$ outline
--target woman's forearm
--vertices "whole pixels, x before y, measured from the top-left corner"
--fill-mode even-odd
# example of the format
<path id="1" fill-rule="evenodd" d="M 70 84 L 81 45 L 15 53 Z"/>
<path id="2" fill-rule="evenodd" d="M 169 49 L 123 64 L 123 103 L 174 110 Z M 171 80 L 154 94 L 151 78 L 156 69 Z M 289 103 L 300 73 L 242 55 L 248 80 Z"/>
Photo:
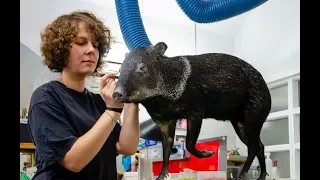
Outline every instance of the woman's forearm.
<path id="1" fill-rule="evenodd" d="M 96 155 L 100 150 L 106 141 L 115 125 L 114 124 L 112 119 L 118 120 L 120 118 L 120 114 L 112 111 L 105 111 L 99 119 L 95 124 L 87 133 L 80 137 L 78 139 L 71 148 L 60 161 L 61 165 L 67 169 L 74 172 L 78 172 L 82 170 Z"/>
<path id="2" fill-rule="evenodd" d="M 134 154 L 137 150 L 139 142 L 140 135 L 139 114 L 139 108 L 138 104 L 137 104 L 131 103 L 133 104 L 124 104 L 124 113 L 123 124 L 120 133 L 119 141 L 117 144 L 118 153 L 126 155 L 130 155 Z"/>

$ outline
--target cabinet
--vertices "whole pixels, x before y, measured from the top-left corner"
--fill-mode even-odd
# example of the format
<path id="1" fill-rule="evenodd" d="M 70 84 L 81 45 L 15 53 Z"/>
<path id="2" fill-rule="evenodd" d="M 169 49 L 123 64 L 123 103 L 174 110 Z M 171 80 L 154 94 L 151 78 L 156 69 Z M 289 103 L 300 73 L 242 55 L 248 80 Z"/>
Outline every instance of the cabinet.
<path id="1" fill-rule="evenodd" d="M 271 111 L 268 117 L 266 122 L 263 127 L 261 133 L 261 139 L 265 146 L 265 152 L 271 152 L 271 160 L 277 160 L 278 162 L 279 173 L 281 178 L 300 179 L 300 73 L 283 79 L 268 83 L 272 99 L 272 106 Z"/>
<path id="2" fill-rule="evenodd" d="M 27 158 L 27 164 L 31 166 L 32 168 L 35 164 L 35 146 L 32 142 L 27 128 L 27 120 L 23 119 L 21 119 L 20 122 L 20 153 L 22 153 L 29 156 L 29 158 Z"/>

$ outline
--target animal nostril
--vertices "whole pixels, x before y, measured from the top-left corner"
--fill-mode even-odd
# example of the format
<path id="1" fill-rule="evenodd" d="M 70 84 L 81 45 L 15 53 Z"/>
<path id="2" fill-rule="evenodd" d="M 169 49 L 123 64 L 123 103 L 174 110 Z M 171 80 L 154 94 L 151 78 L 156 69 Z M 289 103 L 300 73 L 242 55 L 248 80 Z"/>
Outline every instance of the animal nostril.
<path id="1" fill-rule="evenodd" d="M 121 86 L 117 86 L 114 91 L 113 96 L 114 99 L 122 99 L 124 97 L 123 88 Z"/>
<path id="2" fill-rule="evenodd" d="M 114 92 L 113 94 L 113 98 L 122 98 L 123 96 L 123 94 L 118 92 Z"/>

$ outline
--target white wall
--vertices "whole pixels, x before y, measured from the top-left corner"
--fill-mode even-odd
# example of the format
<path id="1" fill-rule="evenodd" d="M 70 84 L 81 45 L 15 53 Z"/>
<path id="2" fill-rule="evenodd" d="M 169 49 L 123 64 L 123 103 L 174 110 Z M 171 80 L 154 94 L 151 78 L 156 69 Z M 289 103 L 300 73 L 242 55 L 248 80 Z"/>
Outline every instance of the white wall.
<path id="1" fill-rule="evenodd" d="M 270 1 L 262 6 L 258 7 L 258 11 L 248 12 L 248 16 L 245 20 L 241 28 L 235 38 L 235 42 L 234 47 L 235 51 L 235 55 L 248 61 L 260 71 L 267 82 L 269 82 L 295 74 L 300 72 L 300 2 L 296 0 L 283 0 L 279 1 Z M 236 135 L 236 144 L 240 149 L 240 153 L 247 154 L 246 146 L 245 146 Z"/>
<path id="2" fill-rule="evenodd" d="M 235 38 L 235 55 L 246 60 L 256 67 L 264 76 L 266 81 L 269 82 L 300 72 L 300 1 L 296 0 L 283 0 L 279 1 L 271 1 L 257 8 L 257 11 L 250 11 L 241 28 Z"/>
<path id="3" fill-rule="evenodd" d="M 57 73 L 53 73 L 49 71 L 45 67 L 42 63 L 41 58 L 26 46 L 20 42 L 20 109 L 25 108 L 26 108 L 29 101 L 32 93 L 35 88 L 51 79 L 55 79 L 58 75 Z M 38 78 L 42 74 L 42 78 Z"/>
<path id="4" fill-rule="evenodd" d="M 119 26 L 117 18 L 116 10 L 112 8 L 104 7 L 91 3 L 85 2 L 78 0 L 68 0 L 68 4 L 63 0 L 57 0 L 53 1 L 49 0 L 32 0 L 28 1 L 21 1 L 20 4 L 21 5 L 20 12 L 20 41 L 26 45 L 37 54 L 40 55 L 39 42 L 40 44 L 40 31 L 49 23 L 55 18 L 60 15 L 65 13 L 69 13 L 75 10 L 82 9 L 89 10 L 95 12 L 98 16 L 102 18 L 107 26 L 112 29 L 112 35 L 120 38 L 122 37 Z"/>
<path id="5" fill-rule="evenodd" d="M 34 71 L 33 67 L 28 65 L 33 64 L 36 68 L 34 69 L 43 69 L 44 66 L 41 63 L 40 57 L 23 44 L 21 42 L 20 44 L 20 67 L 21 65 L 20 72 L 20 109 L 27 107 L 27 104 L 32 93 L 34 80 L 36 79 L 40 72 L 36 71 Z"/>

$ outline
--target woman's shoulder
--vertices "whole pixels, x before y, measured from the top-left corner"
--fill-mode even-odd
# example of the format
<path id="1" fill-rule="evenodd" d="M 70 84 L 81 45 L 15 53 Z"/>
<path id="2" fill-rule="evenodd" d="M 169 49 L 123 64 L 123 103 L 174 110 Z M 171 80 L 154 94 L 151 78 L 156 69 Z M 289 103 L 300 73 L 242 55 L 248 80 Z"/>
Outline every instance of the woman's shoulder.
<path id="1" fill-rule="evenodd" d="M 99 93 L 93 92 L 89 90 L 87 90 L 87 94 L 90 96 L 93 101 L 98 103 L 101 104 L 105 105 L 105 102 L 101 94 Z"/>
<path id="2" fill-rule="evenodd" d="M 50 81 L 48 82 L 43 84 L 38 87 L 33 91 L 30 102 L 30 108 L 34 105 L 39 103 L 51 101 L 51 102 L 56 100 L 57 95 L 58 91 L 59 91 L 63 88 L 59 82 L 55 81 Z"/>

